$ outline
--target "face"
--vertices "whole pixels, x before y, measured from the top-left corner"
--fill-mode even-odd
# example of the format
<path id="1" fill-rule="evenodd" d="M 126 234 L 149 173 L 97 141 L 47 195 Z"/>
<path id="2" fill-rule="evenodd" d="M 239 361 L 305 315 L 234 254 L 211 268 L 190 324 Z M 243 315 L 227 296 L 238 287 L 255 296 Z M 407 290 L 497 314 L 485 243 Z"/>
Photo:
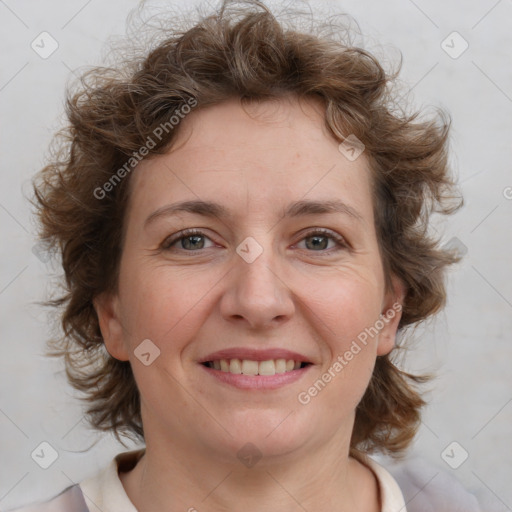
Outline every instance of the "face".
<path id="1" fill-rule="evenodd" d="M 368 385 L 377 355 L 387 354 L 393 346 L 399 315 L 396 305 L 401 296 L 399 284 L 387 292 L 375 231 L 369 165 L 364 153 L 352 162 L 338 149 L 339 144 L 326 129 L 321 104 L 289 98 L 242 107 L 238 99 L 192 112 L 181 122 L 179 137 L 170 152 L 141 162 L 132 176 L 130 201 L 125 222 L 125 235 L 117 293 L 95 301 L 106 346 L 112 356 L 131 363 L 141 397 L 142 414 L 147 444 L 156 439 L 192 450 L 205 449 L 218 457 L 231 458 L 247 443 L 253 443 L 265 456 L 291 456 L 337 443 L 348 447 L 357 405 Z"/>

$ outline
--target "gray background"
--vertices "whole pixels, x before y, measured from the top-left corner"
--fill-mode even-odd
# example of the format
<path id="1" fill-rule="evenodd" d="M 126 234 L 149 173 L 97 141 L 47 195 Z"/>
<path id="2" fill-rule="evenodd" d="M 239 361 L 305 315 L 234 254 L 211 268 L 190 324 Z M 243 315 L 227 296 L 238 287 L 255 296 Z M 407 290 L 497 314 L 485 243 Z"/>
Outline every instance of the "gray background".
<path id="1" fill-rule="evenodd" d="M 420 456 L 439 469 L 451 473 L 480 498 L 486 510 L 512 510 L 511 463 L 512 388 L 511 384 L 512 278 L 511 256 L 512 241 L 512 0 L 487 0 L 458 2 L 413 0 L 323 2 L 311 0 L 312 6 L 326 5 L 332 11 L 349 12 L 359 23 L 366 47 L 385 60 L 395 61 L 401 50 L 404 60 L 402 75 L 405 91 L 412 88 L 416 106 L 443 106 L 453 115 L 452 162 L 465 196 L 466 206 L 446 223 L 441 224 L 446 242 L 456 236 L 458 245 L 468 254 L 449 276 L 449 305 L 437 319 L 416 332 L 417 342 L 409 355 L 408 368 L 439 372 L 428 396 L 429 404 L 410 456 Z M 137 1 L 59 0 L 0 0 L 0 146 L 0 224 L 1 228 L 0 269 L 1 354 L 0 443 L 0 510 L 52 495 L 91 474 L 124 449 L 110 436 L 88 431 L 82 420 L 81 406 L 66 383 L 60 363 L 41 355 L 49 328 L 45 310 L 35 304 L 52 288 L 49 277 L 59 270 L 43 262 L 33 252 L 35 228 L 26 197 L 31 194 L 30 179 L 42 165 L 51 136 L 62 120 L 64 88 L 77 68 L 102 63 L 108 36 L 124 34 L 126 17 Z M 58 459 L 45 471 L 32 460 L 31 453 L 44 440 L 58 451 Z M 30 46 L 42 31 L 48 31 L 60 46 L 51 56 L 43 60 Z M 440 455 L 455 440 L 458 444 L 450 455 L 455 462 L 468 453 L 467 461 L 453 470 Z M 470 47 L 457 58 L 451 58 L 463 48 L 465 39 Z"/>

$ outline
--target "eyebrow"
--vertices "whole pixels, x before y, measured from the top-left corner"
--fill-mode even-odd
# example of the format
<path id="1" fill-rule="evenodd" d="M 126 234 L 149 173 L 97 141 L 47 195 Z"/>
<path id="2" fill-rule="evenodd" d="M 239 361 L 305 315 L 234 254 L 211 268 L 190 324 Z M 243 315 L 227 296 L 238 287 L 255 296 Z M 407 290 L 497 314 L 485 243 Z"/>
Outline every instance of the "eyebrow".
<path id="1" fill-rule="evenodd" d="M 170 216 L 181 212 L 185 212 L 200 215 L 207 217 L 228 218 L 232 218 L 233 216 L 229 209 L 222 205 L 211 201 L 195 200 L 190 200 L 167 205 L 162 207 L 150 214 L 144 223 L 146 227 L 158 218 Z M 344 214 L 358 221 L 363 221 L 362 215 L 349 205 L 340 200 L 300 200 L 290 204 L 285 210 L 283 218 L 297 217 L 311 215 L 338 213 Z"/>

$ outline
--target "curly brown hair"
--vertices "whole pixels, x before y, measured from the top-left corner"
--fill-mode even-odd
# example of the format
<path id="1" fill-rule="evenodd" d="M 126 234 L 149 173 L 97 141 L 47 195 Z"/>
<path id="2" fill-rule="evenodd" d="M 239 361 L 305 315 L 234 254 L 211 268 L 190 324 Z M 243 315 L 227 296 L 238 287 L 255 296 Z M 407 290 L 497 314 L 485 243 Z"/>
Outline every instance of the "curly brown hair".
<path id="1" fill-rule="evenodd" d="M 461 204 L 447 166 L 449 117 L 439 110 L 426 120 L 399 107 L 390 85 L 396 82 L 398 71 L 387 73 L 372 54 L 339 38 L 347 27 L 323 23 L 307 32 L 284 26 L 266 6 L 259 1 L 224 2 L 218 11 L 197 20 L 191 29 L 168 28 L 164 39 L 142 56 L 130 58 L 116 68 L 97 67 L 83 74 L 78 91 L 68 92 L 66 107 L 69 125 L 58 134 L 52 160 L 34 179 L 35 199 L 44 242 L 60 252 L 65 278 L 65 294 L 48 303 L 58 307 L 63 333 L 48 342 L 49 355 L 63 358 L 69 383 L 87 400 L 86 418 L 94 428 L 139 440 L 144 440 L 139 394 L 129 362 L 115 359 L 105 349 L 93 300 L 102 293 L 116 291 L 131 170 L 150 137 L 153 143 L 145 158 L 166 152 L 179 131 L 179 124 L 171 129 L 168 121 L 188 103 L 198 109 L 236 97 L 244 101 L 275 99 L 287 94 L 320 99 L 325 107 L 325 124 L 340 143 L 351 133 L 364 143 L 373 180 L 375 223 L 388 287 L 393 274 L 405 284 L 406 292 L 399 329 L 420 322 L 445 306 L 445 269 L 458 258 L 446 249 L 427 230 L 431 213 L 452 214 Z M 369 386 L 357 409 L 351 444 L 351 454 L 382 451 L 399 458 L 419 427 L 421 406 L 426 405 L 416 386 L 431 377 L 409 374 L 392 363 L 399 346 L 388 355 L 378 357 Z M 330 35 L 318 35 L 328 25 Z"/>

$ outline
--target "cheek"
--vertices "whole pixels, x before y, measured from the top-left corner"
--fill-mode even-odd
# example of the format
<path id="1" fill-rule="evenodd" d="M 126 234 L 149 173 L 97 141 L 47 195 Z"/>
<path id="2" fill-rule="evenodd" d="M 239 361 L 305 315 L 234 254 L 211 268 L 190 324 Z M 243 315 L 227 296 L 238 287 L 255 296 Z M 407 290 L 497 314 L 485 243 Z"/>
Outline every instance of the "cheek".
<path id="1" fill-rule="evenodd" d="M 184 343 L 191 338 L 200 326 L 208 303 L 208 291 L 212 290 L 218 280 L 207 273 L 199 275 L 189 271 L 172 271 L 163 265 L 154 269 L 140 264 L 138 267 L 126 268 L 123 288 L 120 292 L 122 304 L 122 316 L 128 343 L 133 347 L 145 339 L 149 339 L 159 347 L 162 352 L 170 350 L 179 351 Z"/>
<path id="2" fill-rule="evenodd" d="M 182 355 L 191 341 L 195 338 L 204 321 L 207 299 L 204 280 L 179 274 L 163 267 L 142 270 L 142 265 L 130 273 L 128 267 L 126 274 L 131 276 L 126 279 L 121 295 L 125 338 L 125 342 L 129 346 L 132 369 L 143 401 L 156 411 L 162 404 L 171 402 L 182 411 L 191 405 L 187 402 L 187 394 L 183 395 L 180 384 L 187 376 L 183 372 Z M 150 340 L 158 350 L 149 345 L 150 356 L 152 360 L 148 366 L 141 364 L 137 358 L 138 348 L 143 340 Z"/>
<path id="3" fill-rule="evenodd" d="M 332 347 L 341 350 L 367 328 L 373 325 L 379 316 L 382 299 L 378 283 L 371 275 L 365 276 L 352 272 L 336 272 L 336 275 L 312 278 L 309 282 L 301 284 L 301 288 L 308 291 L 307 295 L 303 294 L 304 300 L 316 319 L 316 324 L 324 329 L 322 333 Z"/>
<path id="4" fill-rule="evenodd" d="M 324 355 L 319 383 L 317 375 L 311 384 L 314 389 L 310 388 L 311 396 L 322 395 L 316 404 L 330 407 L 336 405 L 339 409 L 339 415 L 355 407 L 362 397 L 370 380 L 375 362 L 378 337 L 372 329 L 379 318 L 382 298 L 379 292 L 380 288 L 371 277 L 365 279 L 360 275 L 351 274 L 347 272 L 344 276 L 334 279 L 316 281 L 322 285 L 317 287 L 315 293 L 309 295 L 306 303 L 311 310 L 311 318 L 315 318 L 316 332 L 321 340 Z"/>

